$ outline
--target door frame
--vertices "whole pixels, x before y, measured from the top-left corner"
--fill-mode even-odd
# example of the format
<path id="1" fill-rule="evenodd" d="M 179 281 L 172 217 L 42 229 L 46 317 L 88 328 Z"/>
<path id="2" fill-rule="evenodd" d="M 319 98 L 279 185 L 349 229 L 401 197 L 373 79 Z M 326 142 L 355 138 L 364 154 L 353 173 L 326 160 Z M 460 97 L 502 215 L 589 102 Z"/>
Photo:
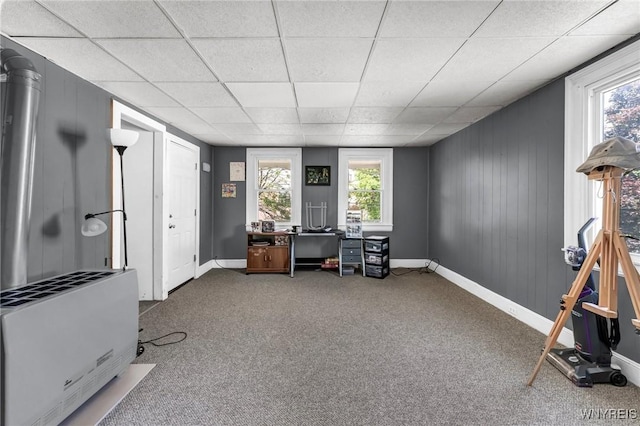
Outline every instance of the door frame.
<path id="1" fill-rule="evenodd" d="M 197 152 L 197 167 L 199 172 L 200 166 L 200 147 L 167 132 L 165 125 L 123 104 L 112 98 L 111 107 L 111 128 L 121 129 L 123 121 L 154 133 L 154 174 L 153 178 L 154 196 L 153 216 L 148 220 L 153 220 L 153 300 L 165 300 L 168 296 L 168 264 L 165 259 L 167 255 L 168 219 L 165 213 L 168 209 L 168 199 L 165 195 L 163 189 L 168 187 L 168 171 L 166 167 L 166 158 L 169 139 L 187 147 Z M 112 268 L 117 269 L 122 268 L 122 241 L 121 236 L 123 219 L 122 215 L 111 214 L 111 246 Z M 120 181 L 121 177 L 120 173 L 119 154 L 112 148 L 112 209 L 120 209 L 122 204 L 122 197 Z M 200 176 L 198 172 L 196 180 L 196 229 L 194 277 L 196 277 L 199 263 Z M 158 132 L 161 133 L 161 138 L 157 138 Z"/>

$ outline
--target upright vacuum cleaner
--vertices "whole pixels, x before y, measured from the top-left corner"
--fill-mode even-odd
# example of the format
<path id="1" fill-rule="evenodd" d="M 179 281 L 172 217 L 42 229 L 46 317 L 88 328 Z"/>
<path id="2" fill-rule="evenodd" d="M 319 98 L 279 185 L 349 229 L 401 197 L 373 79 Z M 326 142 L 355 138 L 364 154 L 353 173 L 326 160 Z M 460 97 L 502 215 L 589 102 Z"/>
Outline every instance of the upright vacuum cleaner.
<path id="1" fill-rule="evenodd" d="M 579 387 L 591 387 L 597 383 L 607 383 L 621 387 L 627 385 L 627 378 L 616 368 L 611 365 L 612 349 L 616 348 L 620 340 L 619 323 L 617 318 L 611 320 L 610 328 L 607 319 L 582 308 L 582 302 L 598 303 L 598 294 L 596 290 L 592 274 L 590 274 L 572 310 L 571 315 L 575 343 L 574 348 L 560 349 L 551 349 L 547 356 L 547 360 Z M 584 235 L 596 220 L 592 218 L 578 231 L 578 247 L 570 246 L 564 249 L 566 263 L 570 265 L 574 271 L 579 271 L 587 255 L 587 251 Z"/>

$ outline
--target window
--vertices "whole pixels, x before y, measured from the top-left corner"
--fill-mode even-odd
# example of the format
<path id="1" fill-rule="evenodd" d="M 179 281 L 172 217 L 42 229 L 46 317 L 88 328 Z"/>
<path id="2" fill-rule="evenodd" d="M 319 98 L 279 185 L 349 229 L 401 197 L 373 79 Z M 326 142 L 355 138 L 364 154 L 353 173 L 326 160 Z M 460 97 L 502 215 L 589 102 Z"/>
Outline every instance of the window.
<path id="1" fill-rule="evenodd" d="M 338 204 L 338 227 L 346 229 L 346 211 L 350 209 L 362 211 L 363 231 L 391 231 L 393 226 L 393 149 L 339 149 Z"/>
<path id="2" fill-rule="evenodd" d="M 274 148 L 272 149 L 247 149 L 247 225 L 253 221 L 266 220 L 274 220 L 279 227 L 285 227 L 301 223 L 301 149 L 284 149 Z"/>
<path id="3" fill-rule="evenodd" d="M 601 182 L 588 181 L 585 175 L 574 171 L 587 158 L 593 146 L 607 139 L 617 136 L 640 142 L 640 64 L 637 53 L 640 48 L 640 42 L 636 42 L 579 71 L 566 79 L 565 175 L 565 245 L 576 245 L 576 233 L 589 217 L 599 217 L 602 213 L 602 205 Z M 624 176 L 622 183 L 620 226 L 622 233 L 640 237 L 640 171 L 634 171 Z M 633 261 L 640 267 L 640 242 L 627 238 L 627 245 Z M 601 227 L 595 225 L 591 239 Z"/>

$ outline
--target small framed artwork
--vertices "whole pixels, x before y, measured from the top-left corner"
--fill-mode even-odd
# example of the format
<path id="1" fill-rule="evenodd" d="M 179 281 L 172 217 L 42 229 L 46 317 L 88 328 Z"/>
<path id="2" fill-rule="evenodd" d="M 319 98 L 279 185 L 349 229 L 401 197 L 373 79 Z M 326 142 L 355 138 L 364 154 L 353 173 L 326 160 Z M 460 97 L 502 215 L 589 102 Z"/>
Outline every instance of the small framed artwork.
<path id="1" fill-rule="evenodd" d="M 261 221 L 261 231 L 264 233 L 270 233 L 275 231 L 275 221 L 268 220 L 265 220 Z"/>
<path id="2" fill-rule="evenodd" d="M 236 198 L 236 184 L 232 183 L 223 183 L 222 186 L 222 198 Z"/>
<path id="3" fill-rule="evenodd" d="M 305 185 L 322 185 L 326 186 L 330 185 L 330 166 L 305 166 Z"/>

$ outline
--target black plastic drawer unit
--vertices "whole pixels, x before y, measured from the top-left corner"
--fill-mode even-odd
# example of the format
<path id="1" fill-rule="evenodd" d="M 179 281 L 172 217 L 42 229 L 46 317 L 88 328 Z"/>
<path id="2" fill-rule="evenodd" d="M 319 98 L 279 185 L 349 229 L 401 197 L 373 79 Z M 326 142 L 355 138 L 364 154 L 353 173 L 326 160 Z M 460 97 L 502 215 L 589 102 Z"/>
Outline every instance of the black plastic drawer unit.
<path id="1" fill-rule="evenodd" d="M 372 236 L 364 238 L 364 249 L 365 271 L 366 276 L 377 278 L 384 278 L 390 273 L 389 258 L 389 237 L 379 236 Z"/>

